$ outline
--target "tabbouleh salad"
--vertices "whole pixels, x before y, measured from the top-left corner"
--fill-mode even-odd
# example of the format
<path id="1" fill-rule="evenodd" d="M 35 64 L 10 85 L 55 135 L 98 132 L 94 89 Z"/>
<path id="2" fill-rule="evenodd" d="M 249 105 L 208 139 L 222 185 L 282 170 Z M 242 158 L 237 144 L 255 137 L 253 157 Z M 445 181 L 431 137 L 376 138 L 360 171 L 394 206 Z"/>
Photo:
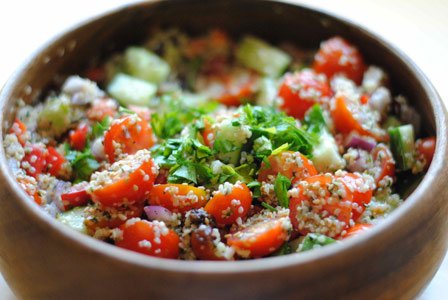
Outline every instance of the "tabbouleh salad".
<path id="1" fill-rule="evenodd" d="M 420 138 L 420 117 L 403 96 L 391 94 L 387 73 L 379 67 L 367 64 L 356 46 L 339 36 L 323 41 L 317 51 L 303 50 L 288 42 L 273 46 L 262 39 L 248 35 L 235 40 L 222 30 L 213 30 L 201 36 L 190 36 L 176 29 L 156 30 L 145 44 L 130 47 L 89 69 L 81 76 L 68 76 L 59 91 L 49 92 L 44 100 L 30 105 L 20 102 L 17 108 L 16 118 L 4 139 L 5 152 L 16 180 L 33 202 L 66 225 L 85 234 L 123 248 L 156 257 L 189 260 L 241 260 L 301 252 L 342 241 L 369 229 L 388 215 L 404 201 L 396 191 L 396 173 L 417 176 L 429 167 L 435 148 L 435 137 Z"/>

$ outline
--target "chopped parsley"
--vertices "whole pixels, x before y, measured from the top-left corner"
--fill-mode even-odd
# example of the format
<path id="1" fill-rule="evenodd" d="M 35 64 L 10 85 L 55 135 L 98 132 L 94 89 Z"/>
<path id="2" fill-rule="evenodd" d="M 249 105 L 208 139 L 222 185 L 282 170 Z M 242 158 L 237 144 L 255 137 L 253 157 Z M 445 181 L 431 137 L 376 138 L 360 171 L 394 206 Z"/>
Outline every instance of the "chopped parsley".
<path id="1" fill-rule="evenodd" d="M 291 185 L 291 181 L 286 177 L 280 174 L 278 174 L 275 180 L 274 185 L 274 190 L 279 203 L 281 207 L 288 208 L 289 206 L 289 201 L 288 190 Z"/>

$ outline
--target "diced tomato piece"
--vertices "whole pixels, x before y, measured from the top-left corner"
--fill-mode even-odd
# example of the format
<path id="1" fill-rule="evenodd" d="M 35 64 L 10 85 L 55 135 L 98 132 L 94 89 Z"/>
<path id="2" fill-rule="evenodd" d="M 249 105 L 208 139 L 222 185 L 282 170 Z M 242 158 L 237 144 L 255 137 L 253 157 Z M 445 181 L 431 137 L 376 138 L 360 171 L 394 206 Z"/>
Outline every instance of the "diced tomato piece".
<path id="1" fill-rule="evenodd" d="M 250 99 L 254 91 L 255 80 L 249 78 L 246 82 L 231 82 L 227 83 L 226 89 L 225 93 L 218 97 L 218 101 L 223 104 L 229 106 L 238 106 L 249 99 Z"/>
<path id="2" fill-rule="evenodd" d="M 114 117 L 117 113 L 118 108 L 116 102 L 113 100 L 109 98 L 101 98 L 99 99 L 95 99 L 92 103 L 91 107 L 87 111 L 87 116 L 90 120 L 95 121 L 101 121 L 108 116 L 110 117 Z"/>
<path id="3" fill-rule="evenodd" d="M 285 151 L 275 155 L 271 155 L 267 158 L 269 165 L 262 161 L 258 177 L 259 182 L 266 181 L 264 182 L 270 181 L 270 175 L 273 179 L 279 174 L 280 174 L 290 179 L 294 183 L 307 177 L 317 175 L 317 172 L 313 165 L 311 161 L 299 152 Z"/>
<path id="4" fill-rule="evenodd" d="M 307 110 L 317 103 L 328 103 L 331 96 L 332 96 L 332 92 L 328 83 L 324 76 L 319 76 L 311 70 L 304 70 L 300 72 L 286 74 L 279 90 L 279 96 L 284 100 L 280 107 L 280 109 L 284 111 L 289 115 L 302 120 Z"/>
<path id="5" fill-rule="evenodd" d="M 64 156 L 58 152 L 55 148 L 51 146 L 47 148 L 46 158 L 45 156 L 46 161 L 46 165 L 47 171 L 50 175 L 55 176 L 60 176 L 63 165 L 66 161 Z"/>
<path id="6" fill-rule="evenodd" d="M 329 174 L 308 177 L 297 184 L 298 194 L 290 199 L 290 217 L 293 228 L 303 235 L 310 233 L 321 233 L 331 237 L 337 237 L 349 226 L 352 213 L 352 205 L 353 195 L 343 182 Z"/>
<path id="7" fill-rule="evenodd" d="M 373 226 L 370 224 L 363 224 L 359 223 L 361 224 L 356 224 L 352 227 L 348 229 L 346 235 L 345 234 L 344 238 L 347 238 L 355 236 L 365 231 L 370 229 Z"/>
<path id="8" fill-rule="evenodd" d="M 148 123 L 136 115 L 132 114 L 133 115 L 126 115 L 113 121 L 109 129 L 105 132 L 104 139 L 104 150 L 110 162 L 115 162 L 116 158 L 122 153 L 127 154 L 132 154 L 142 149 L 148 149 L 153 146 L 155 142 L 152 129 Z"/>
<path id="9" fill-rule="evenodd" d="M 436 142 L 436 138 L 434 137 L 427 137 L 429 138 L 418 139 L 415 144 L 415 147 L 419 157 L 424 158 L 425 162 L 425 167 L 428 168 L 433 158 L 435 152 Z"/>
<path id="10" fill-rule="evenodd" d="M 144 202 L 150 191 L 158 174 L 158 170 L 148 150 L 140 150 L 136 154 L 127 156 L 126 158 L 113 164 L 109 169 L 92 174 L 88 193 L 92 196 L 92 200 L 104 206 L 116 206 Z"/>
<path id="11" fill-rule="evenodd" d="M 86 205 L 91 198 L 91 197 L 87 192 L 87 188 L 89 185 L 89 183 L 84 181 L 74 185 L 66 192 L 61 195 L 61 198 L 63 206 L 66 210 L 71 208 L 74 207 Z"/>
<path id="12" fill-rule="evenodd" d="M 179 255 L 179 244 L 180 240 L 178 235 L 172 230 L 166 227 L 165 223 L 156 221 L 152 222 L 135 218 L 129 220 L 124 224 L 119 227 L 122 231 L 122 236 L 115 241 L 116 246 L 137 252 L 143 254 L 156 257 L 176 259 Z"/>
<path id="13" fill-rule="evenodd" d="M 164 168 L 161 168 L 159 171 L 159 173 L 154 183 L 157 184 L 166 184 L 168 182 L 169 170 Z"/>
<path id="14" fill-rule="evenodd" d="M 243 183 L 237 183 L 233 185 L 229 183 L 226 183 L 220 186 L 220 189 L 206 205 L 204 209 L 215 218 L 218 225 L 226 225 L 242 221 L 249 211 L 252 201 L 252 196 L 248 187 Z"/>
<path id="15" fill-rule="evenodd" d="M 102 66 L 98 67 L 92 68 L 88 70 L 87 71 L 85 75 L 85 76 L 92 81 L 97 82 L 103 82 L 105 79 L 106 75 L 105 68 Z"/>
<path id="16" fill-rule="evenodd" d="M 36 177 L 44 172 L 46 168 L 46 154 L 47 152 L 45 148 L 46 147 L 36 144 L 30 146 L 30 149 L 25 149 L 25 155 L 21 163 L 21 167 L 26 171 L 27 175 L 31 176 L 36 178 Z"/>
<path id="17" fill-rule="evenodd" d="M 354 221 L 357 221 L 364 211 L 366 205 L 370 203 L 373 193 L 374 186 L 368 184 L 364 178 L 357 174 L 351 173 L 346 173 L 341 176 L 337 176 L 347 187 L 351 191 L 353 195 L 353 203 L 356 203 L 356 206 L 353 206 L 352 212 Z"/>
<path id="18" fill-rule="evenodd" d="M 16 135 L 19 142 L 22 146 L 24 146 L 27 140 L 27 130 L 26 125 L 17 118 L 16 118 L 14 122 L 9 131 L 9 133 L 15 134 Z"/>
<path id="19" fill-rule="evenodd" d="M 33 199 L 36 204 L 41 205 L 42 205 L 43 201 L 39 193 L 36 180 L 32 177 L 28 176 L 23 176 L 25 177 L 19 177 L 18 176 L 17 181 L 23 190 Z"/>
<path id="20" fill-rule="evenodd" d="M 215 131 L 214 131 L 211 123 L 208 119 L 204 118 L 203 120 L 204 124 L 204 128 L 202 132 L 202 136 L 204 140 L 204 144 L 210 148 L 213 148 L 215 137 Z"/>
<path id="21" fill-rule="evenodd" d="M 342 38 L 340 37 L 333 37 L 322 43 L 318 52 L 316 53 L 313 64 L 313 69 L 318 73 L 324 73 L 329 78 L 330 78 L 337 74 L 343 75 L 357 83 L 358 85 L 361 83 L 366 66 L 362 56 L 358 49 Z"/>
<path id="22" fill-rule="evenodd" d="M 134 105 L 129 105 L 128 108 L 132 111 L 133 111 L 143 120 L 149 122 L 151 119 L 151 115 L 152 113 L 150 109 L 146 107 Z"/>
<path id="23" fill-rule="evenodd" d="M 228 245 L 234 248 L 239 255 L 245 258 L 257 258 L 266 256 L 276 251 L 289 239 L 290 224 L 288 228 L 289 221 L 284 218 L 276 218 L 262 221 L 249 226 L 229 236 L 227 240 Z"/>
<path id="24" fill-rule="evenodd" d="M 108 228 L 113 229 L 118 227 L 125 223 L 128 220 L 134 218 L 139 218 L 142 216 L 144 209 L 144 203 L 137 203 L 130 205 L 126 205 L 119 207 L 107 207 L 99 205 L 95 206 L 87 206 L 87 216 L 85 222 L 89 235 L 94 235 L 98 229 Z"/>
<path id="25" fill-rule="evenodd" d="M 363 95 L 362 94 L 360 98 L 360 102 L 363 106 L 364 105 L 368 104 L 370 98 L 368 94 L 364 94 Z"/>
<path id="26" fill-rule="evenodd" d="M 374 174 L 373 174 L 376 184 L 377 184 L 383 179 L 387 176 L 391 177 L 393 179 L 395 175 L 395 162 L 392 154 L 389 148 L 383 144 L 378 144 L 372 151 L 372 155 L 374 162 L 374 169 L 373 167 Z"/>
<path id="27" fill-rule="evenodd" d="M 204 260 L 226 260 L 217 249 L 217 242 L 221 242 L 219 241 L 220 235 L 218 229 L 214 229 L 209 226 L 202 225 L 192 232 L 191 239 L 191 247 L 197 259 Z"/>
<path id="28" fill-rule="evenodd" d="M 181 184 L 158 184 L 160 185 L 155 185 L 152 189 L 148 200 L 151 205 L 159 205 L 164 207 L 168 209 L 173 212 L 177 212 L 184 213 L 192 209 L 197 209 L 203 207 L 207 202 L 205 190 L 193 186 Z"/>
<path id="29" fill-rule="evenodd" d="M 80 123 L 76 129 L 77 130 L 71 130 L 69 134 L 69 140 L 71 148 L 80 151 L 84 149 L 86 145 L 87 141 L 87 136 L 89 131 L 89 127 L 88 124 L 84 123 Z"/>
<path id="30" fill-rule="evenodd" d="M 388 136 L 384 130 L 380 128 L 378 124 L 373 124 L 371 115 L 369 115 L 369 108 L 349 100 L 343 95 L 340 95 L 334 99 L 334 103 L 331 107 L 331 114 L 337 131 L 344 134 L 348 134 L 354 131 L 361 135 L 366 135 L 374 138 L 378 141 L 388 141 Z M 370 124 L 371 128 L 365 128 L 365 126 L 359 118 L 360 117 L 364 118 L 365 122 Z"/>

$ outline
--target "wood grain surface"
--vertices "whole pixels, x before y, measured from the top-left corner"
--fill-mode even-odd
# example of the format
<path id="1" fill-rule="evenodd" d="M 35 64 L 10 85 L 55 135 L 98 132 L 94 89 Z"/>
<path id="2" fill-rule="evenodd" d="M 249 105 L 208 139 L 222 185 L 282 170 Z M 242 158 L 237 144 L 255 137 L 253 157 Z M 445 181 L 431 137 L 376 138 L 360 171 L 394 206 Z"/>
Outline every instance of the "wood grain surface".
<path id="1" fill-rule="evenodd" d="M 291 1 L 303 3 L 339 14 L 365 26 L 408 54 L 426 74 L 438 90 L 442 97 L 448 103 L 448 87 L 445 74 L 448 66 L 445 57 L 448 52 L 448 17 L 448 2 L 443 0 L 411 0 L 391 1 L 383 0 L 371 1 L 341 0 L 337 1 L 327 0 Z M 3 1 L 0 5 L 0 33 L 3 47 L 0 59 L 0 86 L 22 61 L 27 56 L 41 44 L 60 31 L 73 24 L 103 11 L 130 2 L 119 0 L 99 1 L 55 2 L 48 0 L 43 0 L 34 2 L 21 0 L 10 2 Z M 448 299 L 448 262 L 446 258 L 440 270 L 426 290 L 420 295 L 418 299 Z M 14 299 L 13 295 L 0 275 L 0 299 Z M 9 24 L 14 24 L 13 30 Z"/>

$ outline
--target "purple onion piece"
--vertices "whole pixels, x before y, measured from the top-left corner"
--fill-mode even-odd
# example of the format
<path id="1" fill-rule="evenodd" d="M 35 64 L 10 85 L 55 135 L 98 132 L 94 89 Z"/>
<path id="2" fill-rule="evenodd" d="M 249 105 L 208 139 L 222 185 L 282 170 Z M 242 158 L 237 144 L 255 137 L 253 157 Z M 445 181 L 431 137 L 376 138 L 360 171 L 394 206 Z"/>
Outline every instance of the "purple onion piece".
<path id="1" fill-rule="evenodd" d="M 375 147 L 377 143 L 376 142 L 373 138 L 366 137 L 364 136 L 360 136 L 356 134 L 351 134 L 347 137 L 346 142 L 346 147 L 349 148 L 356 148 L 365 150 L 369 152 Z"/>
<path id="2" fill-rule="evenodd" d="M 368 156 L 370 156 L 370 154 L 362 150 L 355 150 L 357 151 L 357 155 L 355 159 L 355 160 L 348 162 L 348 163 L 346 167 L 348 171 L 353 172 L 357 172 L 362 173 L 370 167 Z"/>
<path id="3" fill-rule="evenodd" d="M 166 222 L 171 222 L 175 219 L 175 215 L 171 211 L 164 207 L 160 206 L 147 206 L 143 208 L 149 220 L 153 221 L 154 220 Z"/>

